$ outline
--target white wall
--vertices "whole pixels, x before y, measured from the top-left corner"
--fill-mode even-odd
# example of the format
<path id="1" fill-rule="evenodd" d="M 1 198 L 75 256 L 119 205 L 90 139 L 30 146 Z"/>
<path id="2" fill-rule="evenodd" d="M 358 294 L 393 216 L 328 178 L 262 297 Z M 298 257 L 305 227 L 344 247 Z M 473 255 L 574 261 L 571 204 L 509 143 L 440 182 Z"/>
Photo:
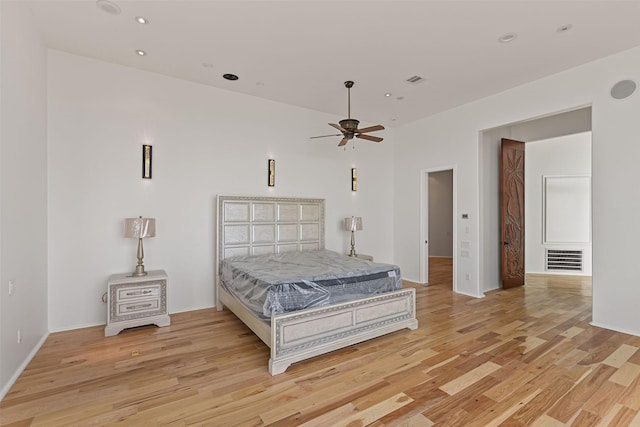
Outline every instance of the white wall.
<path id="1" fill-rule="evenodd" d="M 484 158 L 479 149 L 482 131 L 583 106 L 592 105 L 593 251 L 593 324 L 640 335 L 640 313 L 635 305 L 640 298 L 640 288 L 633 285 L 637 280 L 635 243 L 640 240 L 640 226 L 629 217 L 640 208 L 640 199 L 634 196 L 640 177 L 640 170 L 637 166 L 640 150 L 636 137 L 640 132 L 640 93 L 625 100 L 614 100 L 609 95 L 610 87 L 621 79 L 631 78 L 640 81 L 640 47 L 624 52 L 524 85 L 404 126 L 396 129 L 394 198 L 397 208 L 394 217 L 394 240 L 395 260 L 403 270 L 405 277 L 418 277 L 419 253 L 419 229 L 420 171 L 442 164 L 455 164 L 458 172 L 458 219 L 456 225 L 459 238 L 470 239 L 473 248 L 470 258 L 460 257 L 456 267 L 458 276 L 463 279 L 468 272 L 471 280 L 458 280 L 458 290 L 471 295 L 482 296 L 484 287 L 479 279 L 480 253 L 485 248 L 479 228 L 483 220 L 480 208 L 482 177 L 479 165 Z M 471 227 L 468 237 L 462 233 L 467 223 Z M 468 222 L 459 217 L 464 213 L 470 213 Z"/>
<path id="2" fill-rule="evenodd" d="M 144 240 L 146 270 L 165 268 L 169 276 L 169 309 L 171 313 L 213 306 L 215 214 L 215 196 L 219 194 L 325 197 L 327 214 L 326 246 L 330 249 L 347 252 L 350 236 L 340 228 L 340 220 L 349 215 L 363 216 L 365 227 L 357 236 L 359 250 L 381 261 L 392 262 L 393 182 L 391 159 L 394 142 L 390 130 L 380 134 L 386 139 L 381 145 L 358 141 L 356 150 L 337 148 L 338 138 L 309 140 L 310 136 L 322 134 L 337 117 L 52 50 L 48 54 L 49 116 L 49 245 L 50 329 L 61 330 L 106 323 L 106 306 L 100 302 L 109 275 L 134 269 L 136 242 L 122 237 L 122 219 L 139 215 L 157 218 L 156 237 Z M 141 180 L 141 145 L 153 144 L 153 180 Z M 270 157 L 276 159 L 276 188 L 267 188 L 267 161 Z M 350 167 L 358 167 L 358 192 L 351 192 Z"/>
<path id="3" fill-rule="evenodd" d="M 28 9 L 23 3 L 2 1 L 0 5 L 1 38 L 0 121 L 2 125 L 0 132 L 0 228 L 1 238 L 0 261 L 0 399 L 4 396 L 10 387 L 47 335 L 47 226 L 46 101 L 46 59 L 45 50 Z M 10 297 L 8 291 L 8 280 L 15 281 L 15 291 Z M 22 342 L 17 342 L 17 329 L 21 330 Z"/>
<path id="4" fill-rule="evenodd" d="M 429 201 L 428 224 L 428 240 L 429 256 L 440 257 L 453 257 L 453 239 L 452 235 L 453 227 L 453 170 L 445 170 L 447 171 L 431 172 L 428 176 L 428 197 Z"/>
<path id="5" fill-rule="evenodd" d="M 486 130 L 481 132 L 480 153 L 481 158 L 480 167 L 480 208 L 482 220 L 480 231 L 480 239 L 482 246 L 480 253 L 480 282 L 483 292 L 500 288 L 501 284 L 500 266 L 502 244 L 500 234 L 500 165 L 499 167 L 501 139 L 508 138 L 526 142 L 590 131 L 592 130 L 591 107 L 584 107 L 579 109 L 558 113 L 531 120 L 522 121 Z"/>
<path id="6" fill-rule="evenodd" d="M 562 243 L 545 243 L 543 238 L 544 206 L 543 178 L 549 176 L 591 176 L 591 132 L 588 132 L 526 143 L 525 150 L 525 267 L 526 273 L 591 275 L 591 243 L 566 242 Z M 558 249 L 583 250 L 583 272 L 569 271 L 565 272 L 557 271 L 546 271 L 545 249 Z M 586 226 L 587 241 L 590 236 L 590 230 L 591 208 L 580 212 L 570 220 L 573 224 L 559 224 L 563 228 L 569 228 L 574 224 L 579 223 Z M 555 218 L 546 218 L 552 222 Z M 563 217 L 556 220 L 564 221 Z"/>

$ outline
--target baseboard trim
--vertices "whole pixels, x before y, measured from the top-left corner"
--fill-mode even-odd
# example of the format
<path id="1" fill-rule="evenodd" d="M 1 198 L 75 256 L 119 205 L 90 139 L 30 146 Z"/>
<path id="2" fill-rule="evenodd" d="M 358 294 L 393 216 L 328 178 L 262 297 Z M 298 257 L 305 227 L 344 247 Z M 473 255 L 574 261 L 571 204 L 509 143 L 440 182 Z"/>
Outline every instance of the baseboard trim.
<path id="1" fill-rule="evenodd" d="M 455 293 L 466 296 L 476 298 L 484 298 L 485 296 L 485 294 L 483 293 L 479 294 L 475 294 L 457 290 L 454 290 Z"/>
<path id="2" fill-rule="evenodd" d="M 19 367 L 14 374 L 4 386 L 0 391 L 0 400 L 1 402 L 12 387 L 31 361 L 35 356 L 49 336 L 50 332 L 47 332 L 39 341 L 29 354 L 23 363 Z"/>
<path id="3" fill-rule="evenodd" d="M 500 286 L 494 286 L 496 287 L 492 287 L 487 289 L 483 289 L 483 293 L 493 291 L 502 289 L 502 287 Z"/>
<path id="4" fill-rule="evenodd" d="M 640 336 L 640 330 L 633 331 L 631 330 L 620 328 L 610 326 L 597 322 L 592 321 L 592 322 L 588 323 L 593 326 L 622 333 L 635 336 Z"/>

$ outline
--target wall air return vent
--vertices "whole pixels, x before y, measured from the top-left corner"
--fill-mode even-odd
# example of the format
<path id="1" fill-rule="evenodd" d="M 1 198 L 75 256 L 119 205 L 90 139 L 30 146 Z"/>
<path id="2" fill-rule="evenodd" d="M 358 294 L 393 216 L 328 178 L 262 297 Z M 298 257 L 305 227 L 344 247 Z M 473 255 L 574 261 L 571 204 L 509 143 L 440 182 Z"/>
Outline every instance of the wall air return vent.
<path id="1" fill-rule="evenodd" d="M 579 272 L 583 270 L 583 250 L 566 250 L 546 249 L 546 266 L 548 271 L 577 271 Z"/>
<path id="2" fill-rule="evenodd" d="M 410 83 L 411 84 L 417 84 L 423 82 L 425 79 L 419 76 L 415 75 L 406 80 L 406 82 Z"/>

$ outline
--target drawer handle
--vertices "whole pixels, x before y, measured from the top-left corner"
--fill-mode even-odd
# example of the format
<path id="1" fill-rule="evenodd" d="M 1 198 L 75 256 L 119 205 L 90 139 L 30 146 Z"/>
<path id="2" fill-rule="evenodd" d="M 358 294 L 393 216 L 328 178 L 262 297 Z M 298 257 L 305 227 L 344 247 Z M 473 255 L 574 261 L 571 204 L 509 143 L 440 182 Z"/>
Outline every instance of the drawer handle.
<path id="1" fill-rule="evenodd" d="M 137 291 L 133 291 L 127 292 L 127 296 L 145 295 L 148 294 L 152 293 L 153 291 L 149 289 L 145 290 Z"/>
<path id="2" fill-rule="evenodd" d="M 145 308 L 151 307 L 153 305 L 150 303 L 146 303 L 148 304 L 143 304 L 128 306 L 126 308 L 127 310 L 131 310 Z"/>

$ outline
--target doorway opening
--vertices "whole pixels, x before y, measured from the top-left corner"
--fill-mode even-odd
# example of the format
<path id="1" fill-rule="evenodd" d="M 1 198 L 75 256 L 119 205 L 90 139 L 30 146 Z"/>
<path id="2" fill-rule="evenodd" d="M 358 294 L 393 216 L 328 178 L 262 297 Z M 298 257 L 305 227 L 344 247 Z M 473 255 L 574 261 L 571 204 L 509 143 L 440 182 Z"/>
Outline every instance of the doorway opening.
<path id="1" fill-rule="evenodd" d="M 552 232 L 559 223 L 559 230 L 568 231 L 567 223 L 562 216 L 552 212 L 566 213 L 566 197 L 562 196 L 560 208 L 554 211 L 552 205 L 544 205 L 545 199 L 555 203 L 559 199 L 551 197 L 557 186 L 562 192 L 569 186 L 590 187 L 584 177 L 591 174 L 589 158 L 583 163 L 589 168 L 585 170 L 577 168 L 581 157 L 591 157 L 591 106 L 577 109 L 481 131 L 480 164 L 480 241 L 479 290 L 481 294 L 501 287 L 501 252 L 503 245 L 500 234 L 500 197 L 499 155 L 501 138 L 507 138 L 525 141 L 526 151 L 533 155 L 537 151 L 538 160 L 534 162 L 534 157 L 525 157 L 526 164 L 525 171 L 525 219 L 525 271 L 528 279 L 530 273 L 552 273 L 559 277 L 558 271 L 550 271 L 547 262 L 555 252 L 547 249 L 558 249 L 563 253 L 579 249 L 578 244 L 585 246 L 582 252 L 584 261 L 582 275 L 591 276 L 591 241 L 578 242 L 585 239 L 569 238 L 555 234 L 546 235 L 545 226 Z M 586 148 L 577 148 L 578 142 L 558 142 L 558 140 L 579 138 L 580 133 L 588 138 Z M 568 223 L 573 227 L 586 221 L 590 228 L 591 208 L 579 222 L 575 218 Z M 574 144 L 573 148 L 553 148 L 557 144 Z M 526 206 L 533 207 L 532 201 L 537 204 L 531 212 Z M 570 273 L 564 273 L 564 278 L 568 279 Z M 535 176 L 529 176 L 536 169 Z M 534 192 L 531 185 L 537 188 Z M 535 162 L 539 165 L 533 168 Z"/>
<path id="2" fill-rule="evenodd" d="M 457 250 L 456 228 L 455 224 L 457 192 L 455 167 L 441 167 L 421 171 L 421 210 L 420 283 L 429 285 L 443 284 L 451 288 L 455 291 L 457 287 L 455 270 Z"/>

